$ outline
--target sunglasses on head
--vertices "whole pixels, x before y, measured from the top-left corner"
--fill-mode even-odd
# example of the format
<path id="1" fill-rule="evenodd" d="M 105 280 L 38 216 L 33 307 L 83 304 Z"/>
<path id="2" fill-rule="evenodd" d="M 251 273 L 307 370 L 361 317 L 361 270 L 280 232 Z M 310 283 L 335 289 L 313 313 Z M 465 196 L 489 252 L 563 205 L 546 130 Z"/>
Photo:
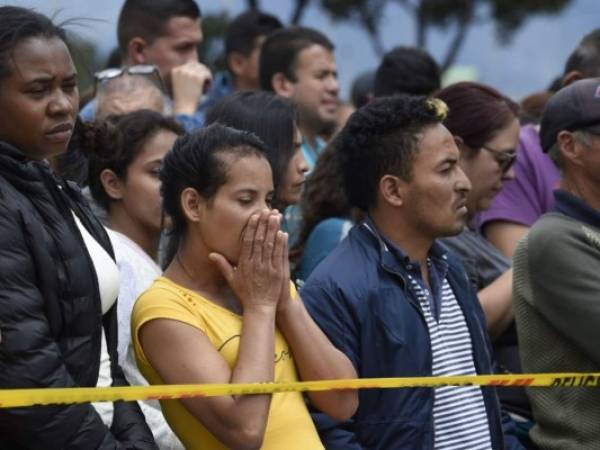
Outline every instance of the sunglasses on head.
<path id="1" fill-rule="evenodd" d="M 480 146 L 486 150 L 492 153 L 498 164 L 503 173 L 507 173 L 516 161 L 517 153 L 515 149 L 500 150 L 489 147 L 485 145 Z"/>
<path id="2" fill-rule="evenodd" d="M 97 92 L 98 87 L 113 79 L 118 78 L 124 75 L 133 75 L 144 76 L 154 80 L 163 93 L 165 92 L 165 87 L 157 65 L 144 64 L 142 65 L 125 66 L 120 68 L 107 68 L 94 74 L 95 85 L 95 89 Z"/>

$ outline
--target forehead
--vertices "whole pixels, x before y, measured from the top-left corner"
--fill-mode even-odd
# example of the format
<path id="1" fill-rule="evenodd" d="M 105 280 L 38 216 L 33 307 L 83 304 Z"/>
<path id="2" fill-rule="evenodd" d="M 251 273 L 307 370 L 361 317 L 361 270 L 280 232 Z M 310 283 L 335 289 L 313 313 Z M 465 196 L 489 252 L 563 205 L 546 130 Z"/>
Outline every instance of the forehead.
<path id="1" fill-rule="evenodd" d="M 324 70 L 335 70 L 335 58 L 333 53 L 326 48 L 318 44 L 314 44 L 301 50 L 296 57 L 295 66 L 296 71 L 301 72 L 301 71 Z"/>
<path id="2" fill-rule="evenodd" d="M 437 124 L 428 126 L 424 128 L 420 134 L 418 142 L 418 150 L 414 162 L 414 167 L 431 168 L 443 163 L 448 160 L 458 160 L 460 153 L 453 136 L 443 124 L 439 123 Z"/>
<path id="3" fill-rule="evenodd" d="M 35 37 L 26 39 L 16 45 L 12 54 L 11 62 L 12 76 L 16 76 L 25 81 L 30 81 L 42 77 L 49 78 L 69 76 L 75 74 L 75 68 L 71 56 L 65 43 L 60 38 L 42 38 Z"/>
<path id="4" fill-rule="evenodd" d="M 201 26 L 201 19 L 199 18 L 195 19 L 183 16 L 176 17 L 173 17 L 167 21 L 163 29 L 163 34 L 157 38 L 157 40 L 161 39 L 176 42 L 192 42 L 198 44 L 202 43 L 203 36 Z"/>
<path id="5" fill-rule="evenodd" d="M 252 154 L 244 156 L 226 154 L 221 157 L 226 165 L 226 182 L 225 186 L 235 189 L 242 185 L 253 186 L 268 191 L 273 190 L 272 175 L 271 168 L 266 158 Z"/>

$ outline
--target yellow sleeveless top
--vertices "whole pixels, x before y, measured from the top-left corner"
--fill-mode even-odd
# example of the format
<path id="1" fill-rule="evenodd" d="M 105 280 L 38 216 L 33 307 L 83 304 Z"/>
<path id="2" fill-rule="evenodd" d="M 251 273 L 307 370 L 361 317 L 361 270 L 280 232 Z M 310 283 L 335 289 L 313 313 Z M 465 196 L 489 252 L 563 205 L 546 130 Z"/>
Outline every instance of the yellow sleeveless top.
<path id="1" fill-rule="evenodd" d="M 237 358 L 242 322 L 242 317 L 204 298 L 195 292 L 184 288 L 163 277 L 159 277 L 137 300 L 132 313 L 132 336 L 138 368 L 151 385 L 165 384 L 147 360 L 139 343 L 138 332 L 144 324 L 154 319 L 173 319 L 191 325 L 204 333 L 226 361 L 232 369 Z M 323 448 L 301 393 L 273 393 L 262 449 L 310 450 Z M 176 400 L 163 400 L 160 405 L 168 423 L 188 450 L 223 450 L 227 448 L 218 440 Z M 298 381 L 293 357 L 282 334 L 276 329 L 274 363 L 275 361 L 274 382 Z M 292 297 L 296 294 L 292 286 Z"/>

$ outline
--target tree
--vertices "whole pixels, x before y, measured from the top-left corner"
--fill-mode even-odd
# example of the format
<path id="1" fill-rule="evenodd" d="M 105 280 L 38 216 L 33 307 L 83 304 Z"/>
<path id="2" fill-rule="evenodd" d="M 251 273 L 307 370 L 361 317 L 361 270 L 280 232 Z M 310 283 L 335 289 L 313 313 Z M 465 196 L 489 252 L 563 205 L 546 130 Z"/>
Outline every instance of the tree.
<path id="1" fill-rule="evenodd" d="M 507 44 L 516 31 L 532 16 L 540 14 L 556 14 L 563 10 L 571 0 L 320 0 L 320 5 L 334 20 L 356 22 L 363 28 L 369 37 L 376 53 L 381 56 L 386 50 L 380 35 L 381 23 L 384 18 L 387 6 L 394 3 L 403 7 L 406 12 L 412 16 L 416 26 L 415 46 L 426 49 L 428 32 L 433 28 L 453 30 L 454 34 L 450 41 L 447 52 L 440 63 L 443 71 L 452 65 L 465 41 L 469 29 L 473 24 L 493 21 L 501 44 Z M 302 4 L 305 9 L 307 1 L 296 0 L 296 5 Z"/>

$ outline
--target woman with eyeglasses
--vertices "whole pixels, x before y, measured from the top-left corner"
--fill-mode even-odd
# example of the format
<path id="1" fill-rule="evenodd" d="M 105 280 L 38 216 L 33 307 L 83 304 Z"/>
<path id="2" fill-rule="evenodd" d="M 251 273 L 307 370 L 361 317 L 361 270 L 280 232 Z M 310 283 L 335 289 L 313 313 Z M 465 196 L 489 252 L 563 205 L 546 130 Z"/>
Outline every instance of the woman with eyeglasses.
<path id="1" fill-rule="evenodd" d="M 110 361 L 110 378 L 114 386 L 127 385 L 117 359 L 117 311 L 116 300 L 119 287 L 119 275 L 108 236 L 87 205 L 77 187 L 52 172 L 47 159 L 65 152 L 74 132 L 78 108 L 77 73 L 67 46 L 64 30 L 42 15 L 24 8 L 7 6 L 0 8 L 0 331 L 0 389 L 94 387 L 98 384 L 101 350 L 107 349 Z M 115 402 L 109 426 L 105 425 L 98 411 L 90 404 L 53 405 L 8 409 L 0 408 L 0 449 L 157 449 L 153 438 L 137 403 Z"/>
<path id="2" fill-rule="evenodd" d="M 472 188 L 467 197 L 468 225 L 461 234 L 443 240 L 445 244 L 461 257 L 470 280 L 478 292 L 478 296 L 486 317 L 488 331 L 492 339 L 497 360 L 509 372 L 521 372 L 517 338 L 512 307 L 512 273 L 511 262 L 476 230 L 477 214 L 489 208 L 493 199 L 501 189 L 504 183 L 514 178 L 512 166 L 515 161 L 520 129 L 517 105 L 492 87 L 473 82 L 462 82 L 446 87 L 435 95 L 449 106 L 449 114 L 444 124 L 454 136 L 461 153 L 460 166 L 471 181 Z M 498 396 L 507 410 L 527 418 L 531 417 L 530 407 L 524 389 L 501 389 Z"/>

